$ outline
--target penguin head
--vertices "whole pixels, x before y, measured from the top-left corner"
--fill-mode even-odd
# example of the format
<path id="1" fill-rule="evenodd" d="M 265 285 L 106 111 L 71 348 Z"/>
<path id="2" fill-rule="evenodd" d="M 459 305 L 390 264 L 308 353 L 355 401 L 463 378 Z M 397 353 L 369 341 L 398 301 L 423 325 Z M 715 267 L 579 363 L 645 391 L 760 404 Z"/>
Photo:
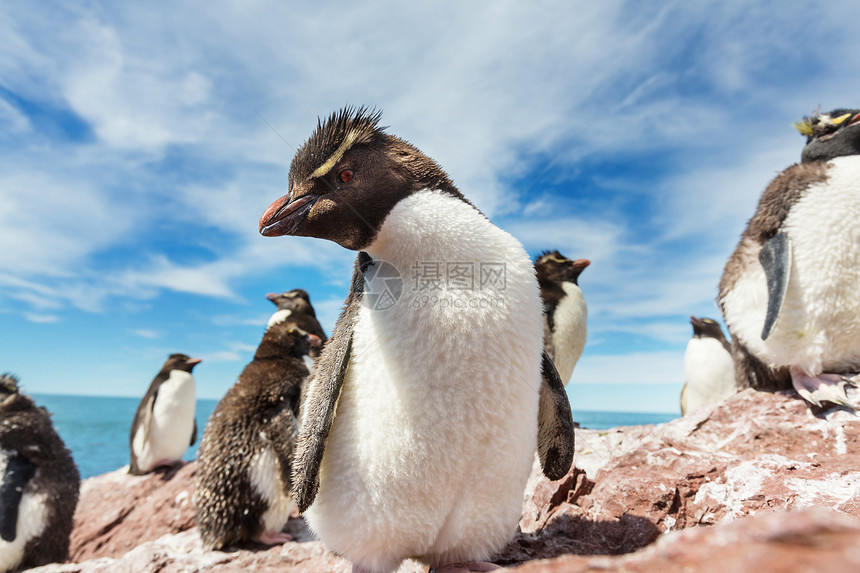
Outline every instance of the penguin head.
<path id="1" fill-rule="evenodd" d="M 571 260 L 561 255 L 559 251 L 556 250 L 552 251 L 544 251 L 538 258 L 535 263 L 535 267 L 538 279 L 540 283 L 551 283 L 572 282 L 578 285 L 578 278 L 582 271 L 590 265 L 590 261 L 586 259 Z"/>
<path id="2" fill-rule="evenodd" d="M 702 318 L 691 316 L 690 321 L 693 327 L 693 336 L 698 338 L 709 337 L 722 341 L 726 340 L 719 323 L 709 318 Z"/>
<path id="3" fill-rule="evenodd" d="M 265 296 L 280 310 L 289 310 L 293 312 L 309 315 L 315 317 L 315 312 L 310 302 L 308 293 L 302 289 L 295 289 L 281 293 L 270 293 Z"/>
<path id="4" fill-rule="evenodd" d="M 199 358 L 192 358 L 184 354 L 178 353 L 170 355 L 168 359 L 165 363 L 162 369 L 162 372 L 169 372 L 173 370 L 179 370 L 191 373 L 194 367 L 203 360 Z"/>
<path id="5" fill-rule="evenodd" d="M 860 154 L 860 109 L 847 109 L 839 108 L 826 113 L 821 113 L 817 110 L 810 116 L 806 116 L 799 122 L 792 124 L 799 132 L 807 137 L 807 142 L 802 152 L 801 161 L 805 163 L 815 161 L 827 161 L 836 157 Z"/>
<path id="6" fill-rule="evenodd" d="M 422 189 L 438 189 L 462 198 L 440 166 L 408 142 L 388 134 L 378 124 L 382 113 L 363 107 L 347 107 L 319 122 L 311 136 L 297 151 L 292 161 L 289 174 L 289 193 L 272 203 L 260 219 L 259 230 L 265 236 L 291 235 L 316 237 L 331 240 L 349 249 L 361 250 L 371 244 L 388 213 L 402 199 Z"/>
<path id="7" fill-rule="evenodd" d="M 43 408 L 37 408 L 32 399 L 27 395 L 20 391 L 18 378 L 11 374 L 5 373 L 0 375 L 0 413 L 0 420 L 3 416 L 13 412 L 28 411 L 35 409 L 42 411 L 47 415 L 47 411 Z"/>
<path id="8" fill-rule="evenodd" d="M 17 378 L 13 374 L 5 373 L 0 375 L 0 405 L 4 405 L 12 400 L 18 394 L 19 390 L 18 386 L 19 382 Z"/>
<path id="9" fill-rule="evenodd" d="M 264 337 L 266 349 L 262 352 L 266 357 L 274 351 L 277 356 L 288 355 L 299 358 L 310 354 L 311 348 L 319 348 L 322 344 L 321 338 L 304 330 L 293 323 L 282 323 L 276 327 L 268 329 Z M 263 347 L 262 343 L 257 354 Z"/>

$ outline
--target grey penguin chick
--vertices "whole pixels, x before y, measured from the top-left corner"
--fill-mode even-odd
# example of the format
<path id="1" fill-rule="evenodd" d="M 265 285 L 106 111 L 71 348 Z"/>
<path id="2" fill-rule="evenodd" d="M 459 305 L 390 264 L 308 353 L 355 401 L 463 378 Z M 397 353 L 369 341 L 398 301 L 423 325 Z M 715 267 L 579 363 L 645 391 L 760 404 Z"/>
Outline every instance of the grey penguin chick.
<path id="1" fill-rule="evenodd" d="M 568 383 L 575 367 L 583 351 L 587 335 L 587 306 L 585 298 L 578 284 L 578 279 L 583 270 L 591 264 L 588 259 L 569 260 L 556 250 L 542 252 L 535 263 L 535 267 L 544 308 L 545 328 L 545 350 L 554 363 L 564 384 Z"/>
<path id="2" fill-rule="evenodd" d="M 295 504 L 290 499 L 292 454 L 298 434 L 298 415 L 301 390 L 309 373 L 304 361 L 311 348 L 320 346 L 320 338 L 282 320 L 268 327 L 252 361 L 243 370 L 236 383 L 218 403 L 205 428 L 199 451 L 194 495 L 199 529 L 204 548 L 212 551 L 251 540 L 270 545 L 288 541 L 290 536 L 281 532 Z"/>
<path id="3" fill-rule="evenodd" d="M 268 323 L 269 327 L 282 321 L 288 321 L 305 331 L 318 337 L 323 345 L 327 340 L 327 336 L 317 318 L 308 293 L 302 289 L 294 289 L 280 293 L 270 293 L 265 296 L 279 309 L 270 317 Z M 322 346 L 311 346 L 310 358 L 317 359 L 321 351 Z"/>
<path id="4" fill-rule="evenodd" d="M 827 402 L 852 408 L 844 389 L 848 379 L 860 369 L 860 292 L 857 288 L 860 274 L 860 166 L 860 110 L 839 110 L 806 118 L 795 126 L 808 138 L 800 162 L 784 170 L 766 187 L 756 210 L 723 272 L 718 299 L 731 337 L 739 386 L 770 390 L 793 388 L 807 401 L 818 408 Z"/>
<path id="5" fill-rule="evenodd" d="M 358 252 L 344 309 L 311 377 L 302 410 L 300 436 L 293 464 L 293 493 L 309 525 L 329 549 L 351 560 L 353 572 L 393 572 L 405 558 L 416 558 L 441 572 L 482 567 L 513 538 L 521 514 L 522 498 L 536 448 L 545 473 L 555 480 L 566 475 L 572 463 L 574 435 L 569 403 L 552 361 L 544 354 L 542 307 L 533 264 L 520 242 L 494 225 L 460 193 L 439 165 L 412 145 L 383 131 L 379 114 L 363 108 L 346 108 L 322 121 L 292 159 L 288 194 L 272 203 L 260 219 L 263 236 L 294 235 L 324 238 Z M 442 273 L 441 292 L 425 290 Z"/>
<path id="6" fill-rule="evenodd" d="M 54 562 L 63 562 L 68 559 L 70 536 L 73 525 L 73 516 L 78 500 L 80 485 L 79 473 L 70 453 L 54 429 L 47 411 L 35 405 L 31 398 L 19 391 L 17 378 L 3 373 L 0 377 L 0 571 L 14 571 L 27 569 Z"/>
<path id="7" fill-rule="evenodd" d="M 138 406 L 132 423 L 129 440 L 131 458 L 128 472 L 133 475 L 143 475 L 160 466 L 167 466 L 180 463 L 188 447 L 196 442 L 197 430 L 195 417 L 196 395 L 195 382 L 191 371 L 202 360 L 177 353 L 170 356 L 152 382 Z"/>
<path id="8" fill-rule="evenodd" d="M 691 316 L 690 320 L 693 327 L 693 336 L 687 345 L 684 362 L 685 379 L 680 398 L 682 415 L 705 405 L 722 401 L 737 391 L 731 347 L 718 323 L 710 318 L 699 318 Z"/>

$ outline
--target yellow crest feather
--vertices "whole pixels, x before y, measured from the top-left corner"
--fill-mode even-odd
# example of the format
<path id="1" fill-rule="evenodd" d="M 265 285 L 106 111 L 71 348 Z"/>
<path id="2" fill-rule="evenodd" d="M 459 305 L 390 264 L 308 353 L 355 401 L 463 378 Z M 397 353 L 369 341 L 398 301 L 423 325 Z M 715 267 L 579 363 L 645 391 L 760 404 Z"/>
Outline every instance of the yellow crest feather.
<path id="1" fill-rule="evenodd" d="M 807 118 L 802 121 L 792 123 L 792 126 L 796 129 L 803 135 L 811 138 L 813 134 L 813 130 L 811 122 Z"/>

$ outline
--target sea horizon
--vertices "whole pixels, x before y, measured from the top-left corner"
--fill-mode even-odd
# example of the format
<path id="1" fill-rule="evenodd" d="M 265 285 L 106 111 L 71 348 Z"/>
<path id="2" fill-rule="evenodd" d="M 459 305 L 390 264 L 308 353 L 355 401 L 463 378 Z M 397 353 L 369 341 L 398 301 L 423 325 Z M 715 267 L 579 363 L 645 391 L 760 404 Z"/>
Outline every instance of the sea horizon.
<path id="1" fill-rule="evenodd" d="M 129 463 L 129 437 L 132 420 L 141 397 L 35 393 L 31 395 L 38 406 L 43 406 L 51 413 L 54 427 L 72 454 L 83 479 L 120 469 Z M 582 427 L 597 430 L 605 430 L 613 427 L 664 423 L 680 417 L 680 413 L 630 412 L 573 409 L 573 417 Z M 220 399 L 197 398 L 195 414 L 198 428 L 197 442 L 189 447 L 183 459 L 189 461 L 195 459 L 205 425 Z"/>

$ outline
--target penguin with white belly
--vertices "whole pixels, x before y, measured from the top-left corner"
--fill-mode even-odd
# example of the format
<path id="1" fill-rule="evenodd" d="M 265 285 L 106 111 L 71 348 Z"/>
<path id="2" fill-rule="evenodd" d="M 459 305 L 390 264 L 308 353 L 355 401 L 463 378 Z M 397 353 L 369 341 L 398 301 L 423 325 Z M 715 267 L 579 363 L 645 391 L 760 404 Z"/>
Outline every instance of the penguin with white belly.
<path id="1" fill-rule="evenodd" d="M 198 358 L 191 358 L 184 354 L 171 354 L 151 383 L 134 416 L 129 439 L 131 456 L 129 473 L 133 475 L 143 475 L 161 466 L 170 466 L 181 462 L 187 448 L 196 442 L 197 430 L 195 416 L 196 396 L 195 381 L 191 371 L 202 360 Z"/>
<path id="2" fill-rule="evenodd" d="M 207 550 L 218 549 L 250 541 L 271 545 L 288 541 L 291 537 L 282 531 L 294 506 L 290 498 L 292 457 L 297 438 L 300 395 L 309 371 L 307 363 L 310 349 L 320 347 L 321 339 L 283 320 L 269 325 L 252 361 L 243 370 L 236 383 L 219 402 L 208 422 L 200 445 L 194 497 L 201 540 Z"/>
<path id="3" fill-rule="evenodd" d="M 860 249 L 860 109 L 840 109 L 827 113 L 817 113 L 795 125 L 808 138 L 800 162 L 784 170 L 767 187 L 722 276 L 718 298 L 731 338 L 739 386 L 768 390 L 794 388 L 807 401 L 818 408 L 829 402 L 853 409 L 844 388 L 860 367 Z"/>
<path id="4" fill-rule="evenodd" d="M 35 405 L 32 399 L 19 391 L 17 378 L 3 373 L 0 377 L 0 572 L 18 571 L 68 559 L 70 536 L 73 525 L 73 516 L 79 496 L 80 475 L 70 453 L 54 429 L 47 411 Z"/>
<path id="5" fill-rule="evenodd" d="M 545 328 L 545 350 L 554 363 L 565 386 L 569 381 L 575 366 L 584 349 L 587 333 L 587 306 L 585 298 L 578 284 L 578 279 L 583 270 L 591 264 L 588 259 L 569 260 L 556 250 L 542 253 L 535 262 L 535 267 L 544 308 Z"/>
<path id="6" fill-rule="evenodd" d="M 521 514 L 522 498 L 536 447 L 545 473 L 554 480 L 565 476 L 572 463 L 574 434 L 569 402 L 554 366 L 543 350 L 542 306 L 533 264 L 518 240 L 495 226 L 461 194 L 438 164 L 407 142 L 384 132 L 377 113 L 348 107 L 321 122 L 292 159 L 288 194 L 274 202 L 260 219 L 260 231 L 264 236 L 293 235 L 324 238 L 359 252 L 346 305 L 312 375 L 302 412 L 300 437 L 294 461 L 293 490 L 300 511 L 328 548 L 352 561 L 354 572 L 393 572 L 405 558 L 415 558 L 441 571 L 478 570 L 513 538 Z"/>
<path id="7" fill-rule="evenodd" d="M 734 394 L 737 390 L 730 344 L 726 339 L 719 324 L 710 318 L 700 318 L 691 316 L 690 320 L 693 327 L 693 335 L 686 348 L 684 364 L 685 368 L 685 379 L 680 398 L 682 415 L 708 404 L 719 402 Z"/>

